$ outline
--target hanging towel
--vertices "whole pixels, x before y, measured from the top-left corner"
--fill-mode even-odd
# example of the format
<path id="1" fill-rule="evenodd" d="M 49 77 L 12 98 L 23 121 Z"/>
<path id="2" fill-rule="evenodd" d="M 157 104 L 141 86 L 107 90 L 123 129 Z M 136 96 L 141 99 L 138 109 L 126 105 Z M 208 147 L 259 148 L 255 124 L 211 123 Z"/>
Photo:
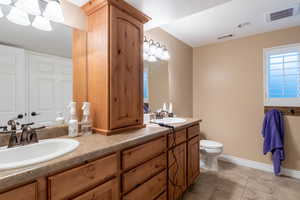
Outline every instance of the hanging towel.
<path id="1" fill-rule="evenodd" d="M 263 124 L 262 134 L 264 138 L 263 154 L 268 154 L 266 153 L 271 152 L 272 153 L 272 157 L 275 175 L 280 175 L 281 169 L 281 162 L 285 159 L 284 150 L 284 122 L 283 117 L 280 111 L 274 109 L 266 113 L 265 116 Z"/>

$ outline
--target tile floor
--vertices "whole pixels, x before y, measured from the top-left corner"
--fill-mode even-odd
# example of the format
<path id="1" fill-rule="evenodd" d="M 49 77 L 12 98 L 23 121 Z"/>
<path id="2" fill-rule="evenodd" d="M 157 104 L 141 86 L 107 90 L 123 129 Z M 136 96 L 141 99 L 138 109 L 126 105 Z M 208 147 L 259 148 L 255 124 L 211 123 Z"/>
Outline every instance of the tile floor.
<path id="1" fill-rule="evenodd" d="M 202 171 L 198 181 L 186 192 L 183 198 L 185 200 L 300 200 L 300 180 L 287 177 L 277 177 L 270 173 L 265 172 L 245 167 L 237 166 L 233 164 L 225 162 L 220 162 L 220 169 L 218 173 L 214 173 Z"/>

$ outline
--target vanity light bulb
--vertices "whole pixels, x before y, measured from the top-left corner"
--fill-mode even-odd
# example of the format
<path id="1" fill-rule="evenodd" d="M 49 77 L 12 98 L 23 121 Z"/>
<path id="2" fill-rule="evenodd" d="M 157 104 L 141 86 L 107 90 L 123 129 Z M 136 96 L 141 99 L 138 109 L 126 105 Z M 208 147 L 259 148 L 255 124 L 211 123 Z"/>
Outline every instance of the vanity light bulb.
<path id="1" fill-rule="evenodd" d="M 156 57 L 161 58 L 163 53 L 163 48 L 162 47 L 158 47 L 156 50 L 156 55 L 155 53 Z"/>
<path id="2" fill-rule="evenodd" d="M 161 59 L 164 60 L 169 60 L 170 59 L 170 55 L 168 50 L 166 49 L 164 49 L 162 55 Z"/>
<path id="3" fill-rule="evenodd" d="M 28 14 L 22 10 L 18 9 L 20 8 L 13 7 L 12 8 L 7 16 L 7 19 L 12 22 L 19 25 L 28 26 L 32 23 L 30 22 Z"/>
<path id="4" fill-rule="evenodd" d="M 143 54 L 143 58 L 146 62 L 149 58 L 149 55 L 148 54 L 144 52 Z"/>
<path id="5" fill-rule="evenodd" d="M 4 15 L 2 11 L 2 8 L 0 6 L 0 17 L 1 19 Z"/>
<path id="6" fill-rule="evenodd" d="M 148 59 L 149 62 L 156 62 L 157 60 L 155 56 L 154 55 L 150 55 Z"/>
<path id="7" fill-rule="evenodd" d="M 40 30 L 47 31 L 51 31 L 52 29 L 52 27 L 49 20 L 44 17 L 40 16 L 36 16 L 32 24 L 32 26 Z"/>
<path id="8" fill-rule="evenodd" d="M 12 1 L 10 0 L 0 0 L 0 4 L 8 5 L 12 3 Z"/>
<path id="9" fill-rule="evenodd" d="M 16 7 L 28 13 L 28 14 L 35 15 L 41 15 L 41 9 L 40 11 L 39 1 L 37 0 L 18 0 L 15 4 Z"/>
<path id="10" fill-rule="evenodd" d="M 59 2 L 55 0 L 52 0 L 51 2 L 50 0 L 46 7 L 44 13 L 43 11 L 43 16 L 47 18 L 52 21 L 60 23 L 62 23 L 64 22 L 64 18 L 61 6 Z"/>
<path id="11" fill-rule="evenodd" d="M 143 48 L 144 48 L 144 52 L 148 52 L 149 50 L 149 45 L 148 41 L 144 41 Z"/>
<path id="12" fill-rule="evenodd" d="M 155 55 L 156 54 L 157 46 L 156 45 L 152 43 L 150 46 L 150 49 L 149 50 L 151 55 Z"/>

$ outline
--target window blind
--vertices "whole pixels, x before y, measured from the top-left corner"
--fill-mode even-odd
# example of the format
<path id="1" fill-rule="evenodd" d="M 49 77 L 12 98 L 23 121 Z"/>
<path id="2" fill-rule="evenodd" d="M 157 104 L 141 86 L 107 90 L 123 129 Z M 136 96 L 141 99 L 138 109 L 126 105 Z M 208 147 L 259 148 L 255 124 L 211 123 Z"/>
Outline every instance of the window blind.
<path id="1" fill-rule="evenodd" d="M 268 55 L 268 94 L 269 98 L 300 98 L 300 49 L 299 51 L 295 51 L 284 53 L 280 53 Z"/>

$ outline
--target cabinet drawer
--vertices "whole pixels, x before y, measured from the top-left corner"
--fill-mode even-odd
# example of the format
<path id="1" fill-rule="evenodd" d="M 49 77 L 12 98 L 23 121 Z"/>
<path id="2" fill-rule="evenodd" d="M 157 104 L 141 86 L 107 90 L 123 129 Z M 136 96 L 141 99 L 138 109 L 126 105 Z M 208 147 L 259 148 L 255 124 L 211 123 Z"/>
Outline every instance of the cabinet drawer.
<path id="1" fill-rule="evenodd" d="M 167 157 L 166 153 L 165 153 L 160 156 L 155 158 L 136 168 L 130 171 L 123 175 L 123 189 L 124 193 L 125 193 L 132 189 L 139 184 L 143 183 L 145 181 L 160 171 L 167 168 Z"/>
<path id="2" fill-rule="evenodd" d="M 9 191 L 4 193 L 0 194 L 0 200 L 37 200 L 37 183 L 31 183 L 33 184 L 26 185 Z"/>
<path id="3" fill-rule="evenodd" d="M 117 200 L 118 198 L 118 187 L 117 180 L 115 179 L 112 180 L 107 182 L 97 187 L 92 190 L 81 195 L 76 198 L 72 199 L 75 200 Z"/>
<path id="4" fill-rule="evenodd" d="M 156 200 L 167 200 L 167 192 L 165 192 L 159 196 Z"/>
<path id="5" fill-rule="evenodd" d="M 165 151 L 167 146 L 166 139 L 166 137 L 163 137 L 139 146 L 123 151 L 122 154 L 122 168 L 124 169 L 128 169 L 136 166 L 139 164 L 151 159 Z"/>
<path id="6" fill-rule="evenodd" d="M 166 190 L 167 173 L 166 170 L 165 170 L 145 183 L 134 190 L 128 194 L 124 196 L 123 200 L 135 200 L 150 199 L 154 199 L 159 196 L 162 192 Z"/>
<path id="7" fill-rule="evenodd" d="M 196 126 L 189 127 L 188 130 L 188 137 L 189 139 L 193 137 L 198 136 L 200 133 L 200 126 L 198 125 L 194 125 Z"/>
<path id="8" fill-rule="evenodd" d="M 115 154 L 100 159 L 84 165 L 67 171 L 50 177 L 48 179 L 48 187 L 49 185 L 48 194 L 50 200 L 59 200 L 67 198 L 72 196 L 82 191 L 91 186 L 95 185 L 100 182 L 104 180 L 105 178 L 110 177 L 116 174 L 117 170 L 117 158 L 116 154 Z"/>
<path id="9" fill-rule="evenodd" d="M 175 137 L 173 134 L 169 134 L 168 137 L 168 146 L 171 147 L 175 146 L 185 141 L 186 141 L 187 136 L 186 135 L 186 129 L 182 129 L 184 130 L 176 131 L 175 133 Z M 174 141 L 175 138 L 175 143 Z"/>

